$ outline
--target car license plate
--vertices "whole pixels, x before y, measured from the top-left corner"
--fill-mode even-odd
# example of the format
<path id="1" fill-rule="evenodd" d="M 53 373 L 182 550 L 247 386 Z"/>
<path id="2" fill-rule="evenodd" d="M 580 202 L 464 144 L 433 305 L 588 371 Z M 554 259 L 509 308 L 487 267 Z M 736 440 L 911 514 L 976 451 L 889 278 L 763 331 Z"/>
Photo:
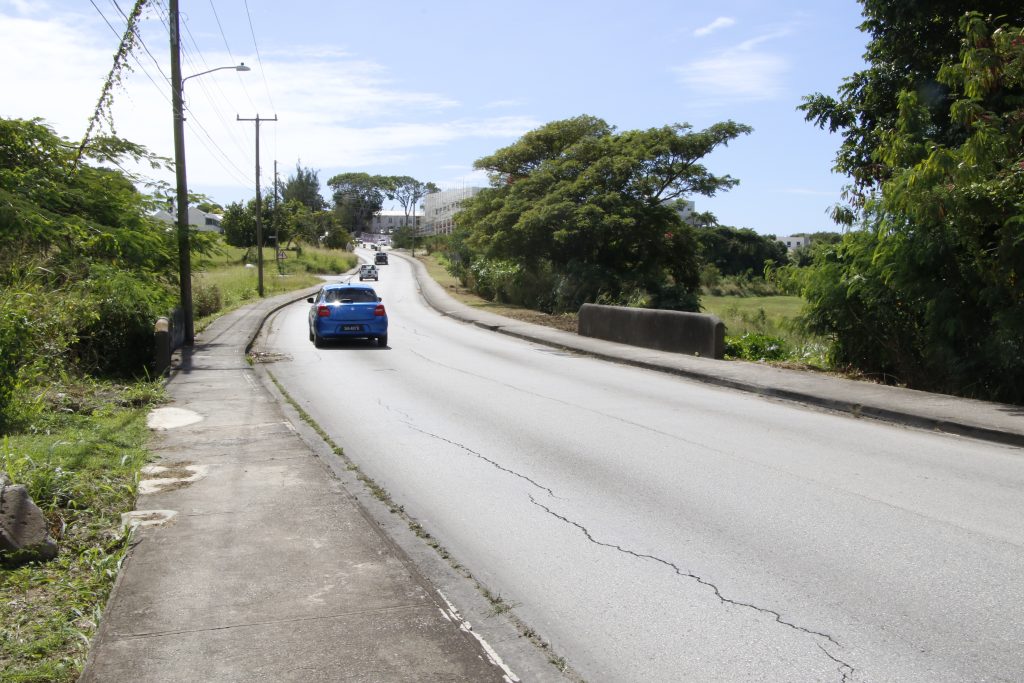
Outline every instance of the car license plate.
<path id="1" fill-rule="evenodd" d="M 341 327 L 342 331 L 361 331 L 362 327 L 361 325 L 344 325 Z"/>

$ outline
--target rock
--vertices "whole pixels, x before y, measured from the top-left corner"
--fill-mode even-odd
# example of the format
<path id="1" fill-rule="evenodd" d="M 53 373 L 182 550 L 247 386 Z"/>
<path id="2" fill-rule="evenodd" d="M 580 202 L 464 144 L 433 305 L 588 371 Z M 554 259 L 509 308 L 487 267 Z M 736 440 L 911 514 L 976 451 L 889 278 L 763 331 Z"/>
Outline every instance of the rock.
<path id="1" fill-rule="evenodd" d="M 34 503 L 23 485 L 8 485 L 5 481 L 0 483 L 0 563 L 7 565 L 16 565 L 35 560 L 49 560 L 57 556 L 57 543 L 49 536 L 47 522 L 40 508 Z"/>

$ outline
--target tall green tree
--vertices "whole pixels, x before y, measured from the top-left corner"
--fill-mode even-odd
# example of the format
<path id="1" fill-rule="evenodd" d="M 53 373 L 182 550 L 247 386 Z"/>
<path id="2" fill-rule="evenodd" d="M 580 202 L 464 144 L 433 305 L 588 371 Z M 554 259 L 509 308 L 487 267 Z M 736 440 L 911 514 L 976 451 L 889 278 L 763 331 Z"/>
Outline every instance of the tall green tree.
<path id="1" fill-rule="evenodd" d="M 835 361 L 918 388 L 1020 403 L 1024 402 L 1024 33 L 1019 25 L 1007 25 L 970 12 L 958 21 L 962 37 L 960 55 L 938 68 L 933 78 L 949 92 L 949 105 L 937 114 L 916 89 L 905 89 L 896 96 L 897 116 L 890 126 L 877 130 L 874 156 L 889 169 L 878 198 L 865 203 L 866 227 L 847 234 L 840 246 L 820 252 L 804 292 L 809 302 L 807 321 L 813 331 L 833 336 Z"/>
<path id="2" fill-rule="evenodd" d="M 439 188 L 433 182 L 422 182 L 408 176 L 396 176 L 390 178 L 386 194 L 388 200 L 397 201 L 402 208 L 405 216 L 404 226 L 412 226 L 415 232 L 414 220 L 409 219 L 414 216 L 419 201 L 430 193 L 438 192 Z"/>
<path id="3" fill-rule="evenodd" d="M 384 201 L 392 184 L 391 177 L 352 172 L 335 175 L 326 182 L 332 191 L 333 208 L 341 226 L 346 231 L 355 233 L 368 231 L 374 214 L 381 210 Z"/>
<path id="4" fill-rule="evenodd" d="M 296 201 L 307 207 L 311 212 L 322 211 L 327 205 L 322 196 L 320 190 L 319 171 L 303 167 L 297 162 L 295 174 L 288 177 L 282 188 L 283 202 Z"/>
<path id="5" fill-rule="evenodd" d="M 836 158 L 835 170 L 849 176 L 852 182 L 847 190 L 851 205 L 835 207 L 834 218 L 850 225 L 855 219 L 856 212 L 892 173 L 893 169 L 879 153 L 883 132 L 895 128 L 898 122 L 900 93 L 911 92 L 927 112 L 931 138 L 939 144 L 956 145 L 963 142 L 965 131 L 950 118 L 950 108 L 955 99 L 948 85 L 937 78 L 940 66 L 958 60 L 962 37 L 956 22 L 969 11 L 977 11 L 1016 25 L 1024 25 L 1024 5 L 1017 0 L 861 0 L 865 19 L 859 28 L 870 37 L 865 54 L 866 68 L 844 79 L 835 97 L 818 93 L 805 97 L 802 107 L 808 121 L 842 135 L 843 140 Z"/>
<path id="6" fill-rule="evenodd" d="M 256 245 L 256 228 L 255 205 L 254 199 L 247 205 L 240 202 L 233 202 L 225 210 L 221 222 L 221 227 L 225 240 L 229 245 L 248 248 Z"/>
<path id="7" fill-rule="evenodd" d="M 787 247 L 772 236 L 761 235 L 751 229 L 718 225 L 698 229 L 697 234 L 704 262 L 715 266 L 721 275 L 740 275 L 745 273 L 757 276 L 763 275 L 766 265 L 782 265 L 788 261 Z"/>
<path id="8" fill-rule="evenodd" d="M 696 132 L 684 124 L 618 133 L 603 120 L 587 115 L 546 125 L 523 136 L 518 142 L 476 162 L 475 166 L 487 172 L 493 185 L 466 202 L 455 220 L 461 233 L 454 242 L 470 250 L 465 259 L 496 263 L 525 289 L 535 281 L 551 281 L 547 292 L 531 291 L 534 301 L 522 302 L 556 310 L 576 309 L 582 302 L 641 303 L 660 307 L 697 310 L 698 250 L 692 226 L 685 224 L 670 204 L 676 198 L 698 194 L 709 196 L 735 186 L 737 179 L 712 174 L 700 161 L 715 148 L 751 131 L 748 126 L 727 121 Z"/>

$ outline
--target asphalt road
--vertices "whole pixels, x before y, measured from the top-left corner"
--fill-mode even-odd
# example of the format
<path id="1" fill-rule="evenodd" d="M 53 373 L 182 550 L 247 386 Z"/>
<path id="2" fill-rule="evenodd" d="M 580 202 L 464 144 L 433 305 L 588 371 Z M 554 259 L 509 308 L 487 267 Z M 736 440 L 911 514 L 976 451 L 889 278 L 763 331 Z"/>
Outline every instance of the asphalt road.
<path id="1" fill-rule="evenodd" d="M 388 349 L 354 341 L 316 350 L 307 338 L 306 304 L 291 305 L 270 319 L 263 348 L 287 355 L 271 371 L 351 458 L 479 580 L 591 681 L 748 680 L 825 681 L 923 681 L 1020 680 L 1024 653 L 1024 450 L 820 412 L 539 346 L 452 321 L 428 309 L 419 298 L 408 263 L 394 257 L 377 286 L 391 317 Z"/>

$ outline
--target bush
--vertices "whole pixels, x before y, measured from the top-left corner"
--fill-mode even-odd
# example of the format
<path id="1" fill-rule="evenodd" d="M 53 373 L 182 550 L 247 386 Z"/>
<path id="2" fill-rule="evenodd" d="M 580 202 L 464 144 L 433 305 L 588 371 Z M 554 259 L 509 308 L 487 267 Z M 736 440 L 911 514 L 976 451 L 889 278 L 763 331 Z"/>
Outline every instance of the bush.
<path id="1" fill-rule="evenodd" d="M 62 317 L 63 312 L 60 307 L 40 305 L 45 299 L 44 292 L 39 288 L 28 286 L 21 291 L 0 288 L 0 431 L 5 431 L 15 419 L 18 408 L 26 407 L 23 401 L 18 401 L 17 396 L 22 389 L 30 386 L 47 373 L 55 373 L 62 369 L 67 346 L 69 326 Z"/>
<path id="2" fill-rule="evenodd" d="M 75 286 L 58 306 L 65 306 L 75 314 L 77 338 L 70 347 L 80 370 L 87 373 L 111 376 L 131 377 L 144 375 L 153 358 L 154 340 L 153 330 L 155 321 L 173 308 L 175 297 L 166 288 L 141 280 L 139 275 L 102 265 L 93 265 L 89 278 Z"/>
<path id="3" fill-rule="evenodd" d="M 220 311 L 223 307 L 223 299 L 220 288 L 216 284 L 203 282 L 194 278 L 192 287 L 193 307 L 195 317 L 204 317 L 212 315 Z"/>
<path id="4" fill-rule="evenodd" d="M 724 354 L 727 359 L 739 359 L 759 362 L 766 361 L 782 361 L 790 357 L 790 352 L 786 345 L 785 341 L 780 338 L 756 333 L 750 333 L 737 337 L 726 337 Z"/>

